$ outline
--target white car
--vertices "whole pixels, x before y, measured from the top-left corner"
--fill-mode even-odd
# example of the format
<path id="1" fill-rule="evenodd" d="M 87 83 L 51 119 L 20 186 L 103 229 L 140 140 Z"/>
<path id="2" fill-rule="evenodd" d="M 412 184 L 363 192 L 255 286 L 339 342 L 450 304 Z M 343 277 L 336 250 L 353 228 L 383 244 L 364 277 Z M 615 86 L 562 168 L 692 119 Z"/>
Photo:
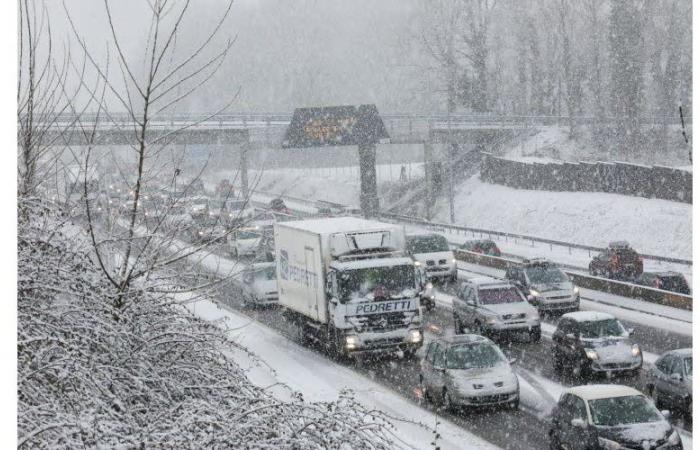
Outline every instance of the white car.
<path id="1" fill-rule="evenodd" d="M 257 228 L 243 228 L 230 233 L 228 237 L 229 249 L 231 255 L 237 258 L 243 256 L 253 256 L 256 254 L 256 250 L 262 237 L 261 230 Z"/>
<path id="2" fill-rule="evenodd" d="M 476 335 L 456 335 L 432 341 L 428 346 L 425 358 L 421 361 L 420 382 L 424 398 L 429 401 L 438 400 L 448 409 L 463 406 L 507 405 L 516 410 L 519 404 L 519 381 L 511 365 L 512 361 L 508 360 L 497 345 L 485 337 Z"/>
<path id="3" fill-rule="evenodd" d="M 272 262 L 259 263 L 253 264 L 245 268 L 241 275 L 243 294 L 243 300 L 246 305 L 263 306 L 278 304 L 278 296 L 276 272 L 276 264 Z"/>
<path id="4" fill-rule="evenodd" d="M 430 278 L 448 278 L 453 281 L 457 281 L 457 269 L 455 256 L 453 252 L 449 247 L 448 241 L 444 236 L 437 234 L 406 235 L 406 249 L 417 265 L 423 267 Z"/>
<path id="5" fill-rule="evenodd" d="M 541 336 L 540 316 L 536 308 L 532 306 L 515 286 L 508 282 L 487 277 L 479 277 L 463 282 L 453 300 L 453 314 L 455 326 L 455 333 L 460 334 L 465 327 L 471 327 L 478 335 L 491 335 L 511 333 L 527 333 L 532 341 L 536 342 L 540 340 Z"/>

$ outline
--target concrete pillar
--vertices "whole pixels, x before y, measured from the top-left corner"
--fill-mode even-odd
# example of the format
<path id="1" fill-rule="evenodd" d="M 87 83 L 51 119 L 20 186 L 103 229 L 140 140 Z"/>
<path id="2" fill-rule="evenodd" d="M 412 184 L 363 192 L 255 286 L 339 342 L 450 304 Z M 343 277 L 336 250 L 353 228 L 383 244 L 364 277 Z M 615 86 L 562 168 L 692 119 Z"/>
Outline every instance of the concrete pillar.
<path id="1" fill-rule="evenodd" d="M 358 146 L 358 151 L 360 171 L 361 190 L 360 193 L 360 204 L 363 214 L 367 218 L 376 217 L 379 210 L 379 202 L 377 193 L 376 170 L 376 144 L 364 144 Z"/>

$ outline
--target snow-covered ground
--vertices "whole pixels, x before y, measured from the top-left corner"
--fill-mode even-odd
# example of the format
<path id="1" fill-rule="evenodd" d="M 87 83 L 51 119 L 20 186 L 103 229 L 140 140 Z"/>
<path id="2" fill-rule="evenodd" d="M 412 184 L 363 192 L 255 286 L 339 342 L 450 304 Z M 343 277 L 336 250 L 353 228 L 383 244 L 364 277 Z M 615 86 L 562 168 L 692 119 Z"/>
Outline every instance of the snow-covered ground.
<path id="1" fill-rule="evenodd" d="M 643 253 L 688 259 L 692 259 L 692 205 L 664 200 L 643 198 L 605 193 L 585 193 L 521 190 L 483 182 L 475 175 L 458 187 L 455 201 L 456 223 L 466 226 L 527 235 L 599 247 L 605 247 L 610 241 L 627 240 L 634 248 Z M 442 201 L 436 220 L 449 223 L 449 207 Z"/>
<path id="2" fill-rule="evenodd" d="M 288 195 L 315 200 L 323 200 L 348 205 L 358 205 L 360 188 L 359 166 L 347 166 L 343 167 L 295 169 L 297 168 L 269 169 L 261 171 L 249 170 L 249 182 L 252 188 L 280 195 Z M 384 164 L 377 165 L 377 183 L 398 181 L 401 173 L 401 168 L 404 167 L 407 181 L 424 177 L 423 163 L 405 163 L 403 164 Z M 207 178 L 208 184 L 213 185 L 222 179 L 233 179 L 237 172 L 227 171 L 221 171 L 211 175 Z"/>
<path id="3" fill-rule="evenodd" d="M 385 387 L 351 369 L 337 364 L 318 354 L 291 341 L 274 330 L 232 310 L 222 308 L 207 299 L 187 304 L 189 309 L 201 318 L 228 327 L 228 336 L 254 354 L 256 358 L 242 351 L 235 352 L 232 356 L 241 367 L 247 370 L 249 379 L 258 386 L 268 388 L 273 394 L 284 398 L 290 395 L 290 389 L 303 395 L 304 399 L 311 402 L 337 399 L 343 390 L 351 390 L 356 400 L 368 408 L 382 411 L 394 418 L 396 444 L 398 448 L 431 448 L 435 418 L 434 414 Z M 438 445 L 444 449 L 494 449 L 498 448 L 461 428 L 442 416 L 439 427 L 440 438 Z"/>

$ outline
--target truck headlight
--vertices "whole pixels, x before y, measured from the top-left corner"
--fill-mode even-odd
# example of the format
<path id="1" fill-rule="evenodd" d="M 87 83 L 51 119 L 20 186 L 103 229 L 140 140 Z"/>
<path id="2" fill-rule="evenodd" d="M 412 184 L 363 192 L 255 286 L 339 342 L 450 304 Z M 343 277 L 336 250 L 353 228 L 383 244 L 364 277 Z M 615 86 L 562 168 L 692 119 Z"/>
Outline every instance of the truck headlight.
<path id="1" fill-rule="evenodd" d="M 418 343 L 422 341 L 422 334 L 421 330 L 416 329 L 412 330 L 411 330 L 409 335 L 409 339 L 411 343 Z"/>
<path id="2" fill-rule="evenodd" d="M 618 450 L 622 448 L 621 444 L 618 443 L 618 442 L 601 437 L 598 437 L 598 442 L 600 447 L 605 450 Z"/>
<path id="3" fill-rule="evenodd" d="M 349 335 L 345 337 L 345 345 L 346 349 L 351 350 L 356 349 L 359 343 L 359 339 L 357 336 L 353 335 Z"/>
<path id="4" fill-rule="evenodd" d="M 596 351 L 592 349 L 586 349 L 585 352 L 587 357 L 592 360 L 596 360 L 598 359 L 598 355 Z"/>
<path id="5" fill-rule="evenodd" d="M 641 354 L 641 350 L 638 344 L 633 344 L 631 349 L 633 357 L 637 357 Z"/>

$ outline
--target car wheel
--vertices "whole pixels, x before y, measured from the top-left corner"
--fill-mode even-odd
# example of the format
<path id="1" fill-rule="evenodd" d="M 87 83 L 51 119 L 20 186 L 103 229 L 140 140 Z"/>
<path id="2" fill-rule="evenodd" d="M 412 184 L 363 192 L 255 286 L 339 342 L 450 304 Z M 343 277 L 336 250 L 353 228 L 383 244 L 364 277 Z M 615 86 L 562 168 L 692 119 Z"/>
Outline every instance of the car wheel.
<path id="1" fill-rule="evenodd" d="M 530 338 L 531 342 L 536 343 L 540 341 L 541 339 L 541 331 L 539 328 L 538 330 L 530 332 Z"/>
<path id="2" fill-rule="evenodd" d="M 454 274 L 450 276 L 450 280 L 452 283 L 456 283 L 458 279 L 457 273 L 455 272 Z"/>
<path id="3" fill-rule="evenodd" d="M 426 403 L 432 403 L 432 399 L 430 395 L 422 375 L 419 378 L 419 383 L 423 398 Z"/>
<path id="4" fill-rule="evenodd" d="M 454 412 L 455 410 L 455 405 L 452 400 L 451 396 L 447 390 L 443 390 L 443 406 L 446 411 L 450 412 Z"/>
<path id="5" fill-rule="evenodd" d="M 549 435 L 549 449 L 552 450 L 561 450 L 561 443 L 560 445 L 559 439 L 554 430 L 550 430 Z"/>
<path id="6" fill-rule="evenodd" d="M 519 408 L 519 397 L 515 400 L 513 401 L 508 404 L 508 408 L 512 410 L 518 410 Z"/>
<path id="7" fill-rule="evenodd" d="M 481 323 L 482 322 L 476 321 L 474 324 L 474 328 L 475 334 L 477 334 L 486 337 L 486 333 L 485 329 Z"/>
<path id="8" fill-rule="evenodd" d="M 563 364 L 560 356 L 555 350 L 553 360 L 553 367 L 555 374 L 560 375 L 563 373 Z"/>
<path id="9" fill-rule="evenodd" d="M 463 334 L 463 324 L 462 324 L 460 319 L 455 314 L 454 319 L 454 333 L 457 334 Z"/>
<path id="10" fill-rule="evenodd" d="M 657 389 L 653 386 L 649 386 L 649 395 L 651 398 L 654 404 L 657 408 L 661 408 L 661 403 L 659 398 Z"/>

